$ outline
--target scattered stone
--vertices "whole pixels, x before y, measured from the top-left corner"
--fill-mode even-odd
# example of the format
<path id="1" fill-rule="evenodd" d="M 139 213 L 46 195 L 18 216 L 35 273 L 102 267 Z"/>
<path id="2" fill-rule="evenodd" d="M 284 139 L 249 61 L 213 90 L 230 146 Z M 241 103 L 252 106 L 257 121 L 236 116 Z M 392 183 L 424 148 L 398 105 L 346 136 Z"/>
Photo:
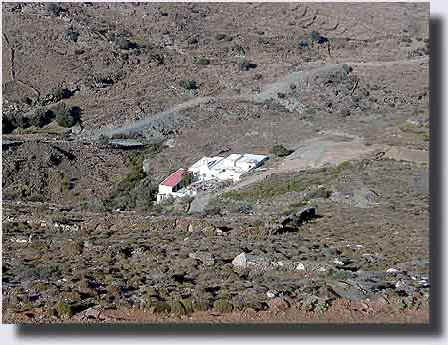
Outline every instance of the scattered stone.
<path id="1" fill-rule="evenodd" d="M 83 128 L 80 123 L 81 122 L 77 122 L 72 128 L 71 126 L 71 131 L 74 135 L 78 135 L 82 132 Z"/>
<path id="2" fill-rule="evenodd" d="M 238 268 L 244 269 L 250 267 L 256 268 L 260 270 L 266 270 L 271 266 L 271 262 L 267 259 L 263 257 L 259 256 L 252 255 L 246 254 L 244 252 L 236 256 L 232 262 L 233 265 Z"/>
<path id="3" fill-rule="evenodd" d="M 76 319 L 80 320 L 93 319 L 98 319 L 102 311 L 102 307 L 98 305 L 93 307 L 92 307 L 85 310 L 77 314 L 76 315 Z"/>
<path id="4" fill-rule="evenodd" d="M 215 261 L 212 254 L 208 253 L 205 253 L 198 252 L 194 253 L 190 253 L 189 256 L 190 258 L 201 261 L 203 263 L 208 266 L 214 265 Z"/>
<path id="5" fill-rule="evenodd" d="M 284 298 L 280 297 L 275 297 L 277 298 L 274 298 L 268 303 L 270 307 L 271 308 L 278 311 L 283 311 L 287 310 L 290 306 L 289 302 Z"/>
<path id="6" fill-rule="evenodd" d="M 339 265 L 344 265 L 344 262 L 336 258 L 333 260 L 333 262 L 334 264 Z"/>
<path id="7" fill-rule="evenodd" d="M 165 146 L 169 148 L 174 148 L 176 143 L 175 139 L 173 138 L 169 139 L 167 139 L 164 143 Z"/>
<path id="8" fill-rule="evenodd" d="M 298 263 L 296 267 L 296 270 L 300 271 L 304 271 L 305 269 L 305 265 L 302 263 Z"/>
<path id="9" fill-rule="evenodd" d="M 273 298 L 277 296 L 278 294 L 279 293 L 275 290 L 268 290 L 266 294 L 268 298 Z"/>
<path id="10" fill-rule="evenodd" d="M 365 292 L 358 288 L 346 282 L 336 281 L 331 281 L 327 283 L 328 285 L 337 296 L 351 300 L 360 300 L 364 299 L 368 297 Z"/>

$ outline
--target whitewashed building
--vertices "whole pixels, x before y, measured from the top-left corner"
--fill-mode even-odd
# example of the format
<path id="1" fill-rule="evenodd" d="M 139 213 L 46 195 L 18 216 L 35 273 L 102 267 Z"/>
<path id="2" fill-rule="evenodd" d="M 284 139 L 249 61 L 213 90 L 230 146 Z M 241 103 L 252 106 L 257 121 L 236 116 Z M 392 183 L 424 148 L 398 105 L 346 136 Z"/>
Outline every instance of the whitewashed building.
<path id="1" fill-rule="evenodd" d="M 166 178 L 159 184 L 159 188 L 157 196 L 157 204 L 171 197 L 174 198 L 188 196 L 193 196 L 197 193 L 187 188 L 191 183 L 192 179 L 192 173 L 186 170 L 181 168 L 174 173 L 170 175 Z"/>
<path id="2" fill-rule="evenodd" d="M 214 177 L 211 169 L 216 163 L 224 158 L 225 157 L 217 156 L 215 157 L 204 157 L 191 166 L 188 170 L 193 173 L 194 179 L 204 181 L 216 178 Z"/>
<path id="3" fill-rule="evenodd" d="M 235 182 L 239 181 L 242 175 L 262 165 L 268 158 L 268 156 L 248 154 L 231 154 L 227 157 L 216 156 L 214 157 L 204 157 L 192 165 L 188 170 L 184 169 L 180 169 L 166 178 L 159 184 L 159 188 L 157 196 L 157 204 L 167 199 L 188 196 L 195 196 L 197 193 L 194 186 L 204 181 L 215 180 L 231 180 Z"/>
<path id="4" fill-rule="evenodd" d="M 239 181 L 242 175 L 262 165 L 268 158 L 268 156 L 248 154 L 231 154 L 227 157 L 204 157 L 190 167 L 188 170 L 193 173 L 194 180 L 205 181 L 213 179 Z"/>

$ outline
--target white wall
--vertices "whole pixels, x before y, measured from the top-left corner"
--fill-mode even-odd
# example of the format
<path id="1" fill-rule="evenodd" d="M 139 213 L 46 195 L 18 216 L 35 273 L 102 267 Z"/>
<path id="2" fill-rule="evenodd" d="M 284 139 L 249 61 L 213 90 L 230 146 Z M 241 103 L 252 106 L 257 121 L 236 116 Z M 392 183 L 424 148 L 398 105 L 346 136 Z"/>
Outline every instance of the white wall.
<path id="1" fill-rule="evenodd" d="M 159 194 L 168 194 L 172 192 L 172 187 L 163 185 L 160 184 L 159 187 Z"/>

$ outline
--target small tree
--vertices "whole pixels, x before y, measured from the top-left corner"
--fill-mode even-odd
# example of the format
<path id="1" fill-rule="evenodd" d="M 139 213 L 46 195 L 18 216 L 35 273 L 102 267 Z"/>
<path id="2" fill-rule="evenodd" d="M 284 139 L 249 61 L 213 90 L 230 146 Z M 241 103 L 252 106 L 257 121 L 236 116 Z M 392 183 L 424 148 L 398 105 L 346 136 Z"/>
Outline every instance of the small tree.
<path id="1" fill-rule="evenodd" d="M 136 44 L 123 37 L 120 37 L 115 40 L 115 44 L 116 44 L 118 48 L 125 50 L 130 50 L 128 49 L 136 48 Z"/>
<path id="2" fill-rule="evenodd" d="M 287 156 L 293 152 L 295 151 L 291 150 L 290 150 L 286 148 L 282 145 L 281 144 L 279 145 L 274 145 L 272 149 L 272 153 L 278 157 L 282 157 Z"/>
<path id="3" fill-rule="evenodd" d="M 204 57 L 196 57 L 193 59 L 193 63 L 197 64 L 198 65 L 208 65 L 210 64 L 210 60 Z"/>
<path id="4" fill-rule="evenodd" d="M 241 71 L 248 71 L 253 68 L 256 68 L 257 66 L 255 63 L 251 63 L 251 62 L 244 58 L 243 58 L 239 64 L 239 67 Z"/>
<path id="5" fill-rule="evenodd" d="M 57 106 L 53 111 L 55 115 L 56 119 L 56 123 L 57 122 L 59 126 L 67 128 L 74 126 L 79 120 L 80 116 L 80 108 L 78 107 L 70 107 L 65 104 L 66 103 L 61 102 Z"/>
<path id="6" fill-rule="evenodd" d="M 30 127 L 30 122 L 29 118 L 21 113 L 16 113 L 11 117 L 11 121 L 14 127 L 24 129 Z"/>
<path id="7" fill-rule="evenodd" d="M 2 117 L 2 133 L 5 134 L 11 133 L 16 127 L 12 120 L 11 122 L 11 118 L 3 114 Z"/>
<path id="8" fill-rule="evenodd" d="M 314 41 L 318 41 L 321 36 L 319 33 L 320 32 L 314 31 L 312 31 L 311 36 L 311 40 Z"/>
<path id="9" fill-rule="evenodd" d="M 47 8 L 50 13 L 51 14 L 55 16 L 59 16 L 60 13 L 63 12 L 63 8 L 59 5 L 56 3 L 49 3 L 47 6 Z"/>
<path id="10" fill-rule="evenodd" d="M 224 40 L 227 36 L 227 35 L 223 33 L 219 33 L 215 35 L 216 40 L 221 41 L 219 40 Z"/>
<path id="11" fill-rule="evenodd" d="M 65 40 L 70 41 L 77 42 L 79 36 L 80 36 L 79 32 L 76 31 L 75 32 L 73 28 L 70 28 L 65 32 L 64 37 Z"/>
<path id="12" fill-rule="evenodd" d="M 49 96 L 53 98 L 53 102 L 57 102 L 65 98 L 69 98 L 71 95 L 70 91 L 68 89 L 60 87 L 56 87 L 50 90 Z"/>
<path id="13" fill-rule="evenodd" d="M 38 127 L 42 127 L 51 122 L 51 112 L 49 111 L 45 108 L 39 108 L 37 109 L 36 109 L 30 120 L 30 124 L 33 126 Z"/>
<path id="14" fill-rule="evenodd" d="M 180 82 L 180 86 L 185 89 L 188 90 L 194 90 L 198 88 L 197 85 L 196 81 L 192 80 L 181 80 Z"/>

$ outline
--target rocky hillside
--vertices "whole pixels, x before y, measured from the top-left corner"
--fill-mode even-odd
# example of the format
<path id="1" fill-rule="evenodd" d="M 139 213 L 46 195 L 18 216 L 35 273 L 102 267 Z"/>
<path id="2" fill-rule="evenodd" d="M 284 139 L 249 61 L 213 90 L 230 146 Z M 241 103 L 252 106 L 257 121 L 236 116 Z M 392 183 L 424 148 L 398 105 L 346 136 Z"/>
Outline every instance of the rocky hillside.
<path id="1" fill-rule="evenodd" d="M 3 103 L 2 113 L 3 273 L 4 322 L 109 322 L 206 320 L 278 322 L 288 320 L 333 320 L 331 315 L 349 316 L 353 312 L 391 322 L 408 318 L 409 312 L 428 323 L 429 285 L 429 113 L 428 109 L 429 5 L 424 3 L 364 4 L 336 3 L 229 3 L 225 4 L 187 3 L 3 3 L 2 71 Z M 191 165 L 203 156 L 243 152 L 268 155 L 270 161 L 235 184 L 205 185 L 198 197 L 159 205 L 154 204 L 158 183 L 171 172 Z M 302 209 L 317 206 L 318 216 L 298 223 Z"/>

